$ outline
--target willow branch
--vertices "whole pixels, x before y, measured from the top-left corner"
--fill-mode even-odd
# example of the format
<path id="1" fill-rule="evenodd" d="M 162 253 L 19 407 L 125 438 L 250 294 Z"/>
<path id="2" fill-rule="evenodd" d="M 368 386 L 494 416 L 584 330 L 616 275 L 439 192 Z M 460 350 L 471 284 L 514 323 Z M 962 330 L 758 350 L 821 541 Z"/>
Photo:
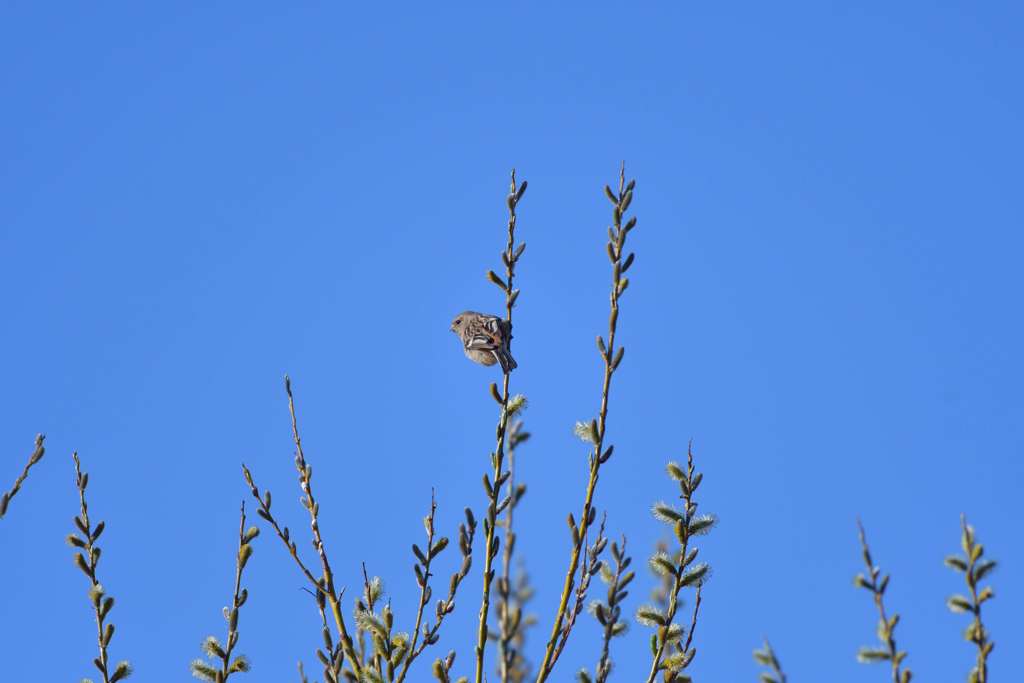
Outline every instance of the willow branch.
<path id="1" fill-rule="evenodd" d="M 436 505 L 432 494 L 431 514 L 424 520 L 428 538 L 427 552 L 423 552 L 417 545 L 413 544 L 413 553 L 417 559 L 414 569 L 417 582 L 421 589 L 420 603 L 417 612 L 413 638 L 396 679 L 396 683 L 403 683 L 413 662 L 421 655 L 426 648 L 438 642 L 440 629 L 446 617 L 454 612 L 456 594 L 462 582 L 468 574 L 472 565 L 472 547 L 476 529 L 476 521 L 472 513 L 467 507 L 464 511 L 466 520 L 459 528 L 458 542 L 462 560 L 459 569 L 451 575 L 449 582 L 449 591 L 447 597 L 437 601 L 435 611 L 435 621 L 432 625 L 424 622 L 425 606 L 431 600 L 432 592 L 429 581 L 433 575 L 431 569 L 433 560 L 449 545 L 447 537 L 442 537 L 434 542 L 434 512 Z M 423 639 L 416 644 L 421 634 Z"/>
<path id="2" fill-rule="evenodd" d="M 326 612 L 326 594 L 322 591 L 311 592 L 314 596 L 321 620 L 322 634 L 324 649 L 316 649 L 317 657 L 323 667 L 324 683 L 339 683 L 345 656 L 341 641 L 335 645 L 328 623 Z M 303 683 L 306 682 L 301 660 L 298 664 Z"/>
<path id="3" fill-rule="evenodd" d="M 0 520 L 4 517 L 11 501 L 18 492 L 26 479 L 32 466 L 39 462 L 42 458 L 45 452 L 44 441 L 46 436 L 42 434 L 38 434 L 35 439 L 35 447 L 21 473 L 17 478 L 9 491 L 0 494 Z"/>
<path id="4" fill-rule="evenodd" d="M 247 529 L 245 525 L 246 519 L 244 500 L 241 505 L 238 538 L 238 546 L 236 554 L 236 569 L 233 594 L 230 611 L 225 612 L 228 622 L 228 634 L 226 642 L 223 646 L 214 636 L 210 636 L 203 642 L 203 648 L 209 658 L 221 660 L 219 671 L 202 659 L 193 660 L 191 667 L 194 677 L 213 683 L 224 683 L 232 674 L 249 671 L 249 662 L 243 655 L 232 660 L 232 653 L 239 639 L 238 628 L 240 609 L 248 599 L 248 592 L 241 587 L 242 574 L 253 552 L 251 542 L 259 535 L 259 529 L 254 526 Z"/>
<path id="5" fill-rule="evenodd" d="M 775 653 L 767 639 L 765 638 L 763 648 L 754 650 L 753 655 L 756 662 L 765 667 L 771 669 L 772 674 L 762 673 L 760 678 L 763 683 L 787 683 L 787 678 Z"/>
<path id="6" fill-rule="evenodd" d="M 574 607 L 567 612 L 566 625 L 563 629 L 558 643 L 552 655 L 550 666 L 554 666 L 564 649 L 577 618 L 582 611 L 592 577 L 601 570 L 600 556 L 607 543 L 604 533 L 606 522 L 606 513 L 602 518 L 595 543 L 587 548 L 587 560 L 580 565 L 580 576 L 576 586 Z"/>
<path id="7" fill-rule="evenodd" d="M 295 465 L 303 495 L 300 501 L 309 513 L 314 547 L 319 557 L 322 570 L 322 578 L 318 580 L 300 559 L 297 553 L 295 542 L 291 540 L 287 527 L 281 528 L 270 513 L 271 499 L 269 490 L 262 499 L 249 471 L 243 464 L 243 473 L 253 495 L 259 505 L 258 514 L 271 524 L 278 536 L 286 546 L 303 573 L 316 590 L 324 593 L 336 626 L 344 653 L 357 677 L 362 674 L 362 666 L 356 655 L 341 609 L 340 601 L 341 597 L 335 586 L 334 576 L 321 535 L 318 515 L 319 509 L 311 484 L 313 470 L 305 458 L 295 410 L 290 378 L 285 375 L 285 386 L 289 407 L 293 440 L 296 448 Z"/>
<path id="8" fill-rule="evenodd" d="M 251 541 L 255 539 L 259 532 L 257 528 L 245 529 L 246 518 L 244 501 L 241 505 L 240 514 L 236 568 L 231 610 L 228 617 L 229 629 L 222 665 L 223 680 L 227 680 L 229 674 L 235 671 L 248 671 L 248 665 L 244 658 L 239 658 L 233 663 L 231 659 L 231 654 L 238 642 L 238 624 L 240 609 L 247 599 L 249 593 L 240 587 L 243 572 L 252 553 Z"/>
<path id="9" fill-rule="evenodd" d="M 475 682 L 481 683 L 483 679 L 484 656 L 487 640 L 487 624 L 490 607 L 491 586 L 495 573 L 493 561 L 498 552 L 500 543 L 496 535 L 496 519 L 512 498 L 499 502 L 500 491 L 509 474 L 504 471 L 504 457 L 505 439 L 509 416 L 510 382 L 510 369 L 506 368 L 503 373 L 503 385 L 500 395 L 495 384 L 491 384 L 491 393 L 500 403 L 499 421 L 496 431 L 496 447 L 492 455 L 492 475 L 484 477 L 484 484 L 488 498 L 488 507 L 484 522 L 485 549 L 483 575 L 483 585 L 477 632 Z M 512 313 L 519 291 L 514 288 L 515 265 L 522 254 L 524 245 L 515 247 L 516 208 L 527 186 L 525 181 L 517 188 L 514 169 L 511 175 L 510 192 L 507 198 L 509 216 L 507 224 L 507 244 L 502 256 L 505 267 L 505 280 L 490 272 L 487 277 L 504 291 L 508 340 L 511 345 Z"/>
<path id="10" fill-rule="evenodd" d="M 646 683 L 653 683 L 658 672 L 666 667 L 665 650 L 674 637 L 673 624 L 679 605 L 678 596 L 683 587 L 696 585 L 696 594 L 689 632 L 685 643 L 673 656 L 679 658 L 679 669 L 685 668 L 694 655 L 690 647 L 694 635 L 701 599 L 702 584 L 708 570 L 706 563 L 688 569 L 696 557 L 697 548 L 690 549 L 690 542 L 695 535 L 708 532 L 715 521 L 713 517 L 696 517 L 697 504 L 692 497 L 703 478 L 695 471 L 691 442 L 687 455 L 687 468 L 685 472 L 670 464 L 668 472 L 679 481 L 684 508 L 678 519 L 674 521 L 675 533 L 680 544 L 680 548 L 675 565 L 669 575 L 673 578 L 672 588 L 668 592 L 668 607 L 657 640 L 657 644 Z M 655 514 L 672 522 L 674 516 L 666 506 L 655 505 Z M 656 555 L 651 564 L 667 572 L 664 559 Z"/>
<path id="11" fill-rule="evenodd" d="M 682 652 L 686 652 L 690 650 L 697 623 L 700 608 L 702 601 L 702 592 L 703 584 L 698 582 L 696 589 L 694 606 L 691 618 L 690 626 L 685 643 L 682 648 Z"/>
<path id="12" fill-rule="evenodd" d="M 612 669 L 611 642 L 613 638 L 625 632 L 627 624 L 621 620 L 622 609 L 621 604 L 628 594 L 627 588 L 635 576 L 635 572 L 631 571 L 625 573 L 633 560 L 626 554 L 627 540 L 623 535 L 619 544 L 611 542 L 611 553 L 615 563 L 615 570 L 602 569 L 602 578 L 609 585 L 606 603 L 594 603 L 593 614 L 603 628 L 601 654 L 595 669 L 595 683 L 605 683 L 610 675 Z"/>
<path id="13" fill-rule="evenodd" d="M 515 535 L 513 528 L 515 500 L 515 468 L 514 447 L 509 446 L 508 492 L 511 501 L 506 510 L 503 522 L 505 536 L 502 561 L 502 573 L 499 583 L 499 603 L 498 616 L 499 624 L 498 641 L 499 675 L 501 683 L 508 683 L 514 653 L 511 647 L 511 642 L 515 632 L 510 611 L 511 575 L 511 559 L 514 551 Z"/>
<path id="14" fill-rule="evenodd" d="M 859 574 L 855 579 L 856 585 L 870 591 L 879 616 L 878 637 L 883 645 L 883 649 L 863 648 L 858 652 L 858 659 L 863 663 L 889 661 L 891 668 L 892 683 L 908 683 L 910 679 L 910 669 L 901 672 L 901 663 L 908 653 L 898 650 L 894 635 L 896 625 L 899 620 L 899 615 L 894 614 L 890 619 L 887 615 L 883 597 L 890 578 L 888 574 L 881 577 L 881 570 L 874 565 L 863 525 L 858 518 L 858 535 L 867 572 L 866 574 Z"/>
<path id="15" fill-rule="evenodd" d="M 497 645 L 498 649 L 498 672 L 501 683 L 509 683 L 517 664 L 517 653 L 515 642 L 525 625 L 523 619 L 522 604 L 513 604 L 512 597 L 514 589 L 517 594 L 517 601 L 521 596 L 517 588 L 513 588 L 513 579 L 511 565 L 514 552 L 516 537 L 514 529 L 514 511 L 525 492 L 525 485 L 517 484 L 515 473 L 516 447 L 521 443 L 529 439 L 530 434 L 522 430 L 523 424 L 522 420 L 517 420 L 510 428 L 508 438 L 508 472 L 507 495 L 510 500 L 501 523 L 504 529 L 505 538 L 502 551 L 502 574 L 498 583 L 498 592 L 499 596 Z"/>
<path id="16" fill-rule="evenodd" d="M 89 481 L 89 475 L 81 471 L 79 458 L 77 452 L 72 455 L 75 467 L 76 485 L 79 493 L 80 513 L 74 520 L 77 530 L 82 536 L 72 533 L 67 538 L 67 543 L 80 550 L 75 557 L 76 566 L 89 578 L 91 584 L 89 596 L 94 611 L 98 642 L 99 656 L 93 660 L 93 664 L 101 674 L 104 683 L 115 683 L 126 678 L 133 672 L 127 661 L 121 661 L 111 670 L 108 657 L 108 648 L 113 637 L 115 628 L 113 623 L 106 622 L 114 603 L 113 597 L 107 596 L 97 577 L 97 567 L 102 552 L 97 542 L 105 527 L 105 523 L 101 521 L 93 527 L 90 520 L 85 492 Z"/>
<path id="17" fill-rule="evenodd" d="M 593 501 L 601 465 L 611 457 L 612 447 L 604 448 L 611 380 L 623 357 L 624 347 L 615 347 L 620 298 L 628 286 L 629 280 L 623 276 L 633 263 L 634 255 L 624 256 L 624 246 L 627 235 L 636 225 L 635 217 L 622 224 L 623 217 L 632 200 L 635 181 L 625 183 L 624 164 L 620 171 L 618 192 L 614 193 L 607 185 L 604 191 L 613 205 L 613 227 L 609 229 L 608 255 L 613 269 L 607 346 L 604 339 L 598 336 L 598 348 L 605 365 L 602 385 L 600 411 L 596 421 L 592 421 L 589 432 L 593 447 L 589 462 L 589 476 L 580 517 L 581 528 L 573 530 L 573 544 L 558 607 L 537 676 L 537 683 L 543 683 L 551 673 L 555 651 L 564 626 L 575 577 L 583 553 L 587 529 L 594 521 Z"/>
<path id="18" fill-rule="evenodd" d="M 994 643 L 982 620 L 982 604 L 994 597 L 994 592 L 991 586 L 980 587 L 980 583 L 998 564 L 992 559 L 983 559 L 984 547 L 978 542 L 973 528 L 962 514 L 961 519 L 961 545 L 964 557 L 950 556 L 945 559 L 945 564 L 963 574 L 969 591 L 969 597 L 954 595 L 947 599 L 947 605 L 952 612 L 972 614 L 972 621 L 963 636 L 977 647 L 976 662 L 969 675 L 969 680 L 979 683 L 989 683 L 987 660 L 994 647 Z"/>

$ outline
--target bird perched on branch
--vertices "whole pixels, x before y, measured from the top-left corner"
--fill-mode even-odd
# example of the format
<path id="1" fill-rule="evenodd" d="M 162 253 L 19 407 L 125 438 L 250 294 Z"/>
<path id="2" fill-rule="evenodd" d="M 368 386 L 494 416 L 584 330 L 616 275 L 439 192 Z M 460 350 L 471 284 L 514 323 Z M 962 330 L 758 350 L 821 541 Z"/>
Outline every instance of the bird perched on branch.
<path id="1" fill-rule="evenodd" d="M 466 311 L 456 316 L 449 329 L 458 336 L 463 345 L 465 355 L 473 361 L 488 366 L 499 362 L 505 374 L 518 367 L 509 350 L 509 344 L 512 337 L 510 323 L 496 316 L 470 311 Z"/>

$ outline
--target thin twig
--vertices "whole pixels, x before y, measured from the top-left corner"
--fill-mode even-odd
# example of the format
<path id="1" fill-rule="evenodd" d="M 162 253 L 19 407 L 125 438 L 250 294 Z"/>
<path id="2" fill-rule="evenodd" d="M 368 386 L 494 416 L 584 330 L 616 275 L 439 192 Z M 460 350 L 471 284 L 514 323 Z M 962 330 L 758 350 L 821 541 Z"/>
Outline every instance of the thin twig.
<path id="1" fill-rule="evenodd" d="M 425 608 L 431 597 L 431 590 L 429 584 L 429 580 L 432 575 L 430 568 L 433 557 L 428 550 L 434 546 L 435 527 L 434 522 L 437 507 L 434 488 L 431 492 L 431 506 L 429 516 L 425 519 L 428 552 L 425 556 L 426 562 L 423 571 L 423 579 L 420 585 L 420 595 L 409 653 L 406 657 L 396 681 L 398 683 L 403 682 L 412 663 L 423 650 L 416 651 L 424 612 Z"/>
<path id="2" fill-rule="evenodd" d="M 879 617 L 878 637 L 884 646 L 884 649 L 862 648 L 858 654 L 858 659 L 865 663 L 886 661 L 890 663 L 893 683 L 908 683 L 910 675 L 909 670 L 901 672 L 901 663 L 908 653 L 898 650 L 894 635 L 896 625 L 899 620 L 899 615 L 887 616 L 883 597 L 891 576 L 887 574 L 880 577 L 881 571 L 873 562 L 863 524 L 857 519 L 858 535 L 862 551 L 862 555 L 867 571 L 866 575 L 862 574 L 856 575 L 855 584 L 871 592 Z"/>
<path id="3" fill-rule="evenodd" d="M 251 491 L 259 506 L 258 514 L 271 525 L 278 537 L 285 545 L 302 573 L 313 586 L 318 594 L 325 593 L 324 589 L 297 553 L 297 546 L 291 539 L 288 527 L 281 527 L 270 512 L 270 504 L 271 498 L 269 490 L 263 492 L 265 497 L 261 498 L 258 486 L 247 467 L 243 464 L 243 475 Z"/>
<path id="4" fill-rule="evenodd" d="M 672 628 L 679 604 L 678 596 L 683 587 L 696 584 L 696 598 L 689 631 L 685 644 L 677 651 L 682 655 L 684 663 L 681 668 L 685 668 L 693 656 L 690 649 L 696 625 L 701 599 L 702 584 L 707 572 L 707 565 L 700 565 L 688 571 L 688 567 L 696 557 L 696 548 L 691 552 L 689 546 L 691 538 L 698 533 L 705 533 L 713 523 L 713 518 L 699 518 L 695 516 L 697 508 L 693 495 L 702 479 L 694 470 L 692 443 L 688 447 L 686 471 L 676 473 L 670 465 L 669 472 L 679 481 L 684 505 L 681 518 L 675 522 L 675 529 L 680 545 L 678 559 L 672 573 L 674 579 L 672 588 L 668 593 L 668 606 L 665 616 L 665 623 L 660 629 L 650 671 L 646 683 L 653 683 L 657 674 L 664 666 L 665 650 L 671 640 Z M 698 530 L 698 525 L 705 525 L 702 529 Z"/>
<path id="5" fill-rule="evenodd" d="M 966 553 L 968 557 L 968 570 L 965 574 L 971 595 L 973 620 L 971 629 L 972 639 L 978 650 L 976 665 L 978 683 L 987 683 L 987 657 L 991 648 L 987 647 L 988 643 L 988 636 L 981 619 L 981 603 L 979 599 L 977 581 L 975 577 L 975 564 L 982 554 L 975 551 L 980 548 L 975 542 L 973 529 L 966 523 L 966 517 L 962 515 L 961 519 L 962 533 L 965 540 Z"/>
<path id="6" fill-rule="evenodd" d="M 226 681 L 231 665 L 231 652 L 239 641 L 239 611 L 249 597 L 249 592 L 242 593 L 242 574 L 252 554 L 252 548 L 249 544 L 259 535 L 259 529 L 254 526 L 251 530 L 246 530 L 246 504 L 243 500 L 239 521 L 239 549 L 238 558 L 234 567 L 234 592 L 231 598 L 231 610 L 227 618 L 227 644 L 224 650 L 224 665 L 221 671 Z M 244 665 L 242 671 L 248 670 L 248 665 Z M 245 661 L 244 658 L 237 661 Z"/>
<path id="7" fill-rule="evenodd" d="M 361 672 L 360 662 L 355 659 L 352 644 L 340 606 L 340 596 L 336 591 L 334 577 L 321 535 L 318 516 L 319 506 L 315 499 L 311 484 L 312 468 L 306 461 L 297 424 L 297 419 L 290 379 L 286 374 L 285 385 L 289 407 L 293 438 L 296 448 L 295 464 L 299 474 L 300 485 L 305 495 L 305 504 L 310 516 L 310 523 L 315 547 L 320 558 L 327 597 L 346 655 L 350 660 L 350 665 L 358 676 Z"/>
<path id="8" fill-rule="evenodd" d="M 210 636 L 204 641 L 203 648 L 210 659 L 219 659 L 221 663 L 220 672 L 202 659 L 193 660 L 191 667 L 193 676 L 212 683 L 224 683 L 234 673 L 249 671 L 249 662 L 243 655 L 232 660 L 231 655 L 238 641 L 238 624 L 241 607 L 248 599 L 248 591 L 240 587 L 243 570 L 252 554 L 251 542 L 259 535 L 259 529 L 255 527 L 246 528 L 245 501 L 241 503 L 233 597 L 230 610 L 226 612 L 228 623 L 228 636 L 224 646 L 215 637 Z"/>
<path id="9" fill-rule="evenodd" d="M 476 521 L 471 511 L 467 507 L 464 511 L 466 522 L 460 525 L 458 540 L 462 561 L 458 570 L 451 575 L 449 582 L 449 591 L 447 597 L 437 602 L 435 612 L 435 621 L 432 625 L 423 623 L 423 610 L 433 594 L 428 581 L 432 574 L 430 570 L 434 558 L 448 546 L 449 542 L 446 536 L 434 541 L 434 512 L 436 504 L 432 494 L 432 503 L 431 514 L 425 520 L 428 537 L 427 552 L 423 552 L 417 545 L 413 544 L 413 553 L 417 559 L 414 570 L 418 584 L 421 588 L 420 606 L 417 612 L 415 634 L 395 683 L 403 682 L 412 664 L 428 646 L 438 643 L 440 629 L 446 617 L 454 612 L 456 595 L 459 587 L 472 567 L 472 549 L 476 528 Z M 416 640 L 421 634 L 422 638 L 417 646 Z M 453 661 L 454 653 L 448 656 Z"/>
<path id="10" fill-rule="evenodd" d="M 702 599 L 702 583 L 698 583 L 696 589 L 694 606 L 691 618 L 690 626 L 685 643 L 682 648 L 683 652 L 688 652 L 692 643 Z"/>
<path id="11" fill-rule="evenodd" d="M 42 434 L 38 434 L 35 439 L 35 447 L 21 473 L 17 478 L 9 491 L 0 494 L 0 519 L 3 518 L 13 497 L 18 493 L 22 485 L 26 479 L 32 466 L 39 462 L 42 458 L 45 452 L 44 441 L 46 436 Z"/>
<path id="12" fill-rule="evenodd" d="M 362 562 L 362 570 L 364 581 L 364 594 L 365 604 L 357 599 L 357 615 L 361 609 L 369 614 L 375 614 L 376 601 L 381 593 L 373 587 L 380 584 L 371 583 L 365 562 Z M 360 661 L 365 667 L 366 659 L 366 652 L 364 635 L 365 631 L 361 626 L 357 618 L 357 627 Z M 381 658 L 381 653 L 375 645 L 374 651 L 370 659 L 370 665 L 375 668 L 379 677 L 383 678 L 383 664 Z M 380 580 L 375 577 L 375 581 Z"/>
<path id="13" fill-rule="evenodd" d="M 244 658 L 239 658 L 233 663 L 231 659 L 231 654 L 238 641 L 238 622 L 241 607 L 247 599 L 249 593 L 241 588 L 241 580 L 244 569 L 252 552 L 251 542 L 258 535 L 259 531 L 255 526 L 248 531 L 245 526 L 246 518 L 244 500 L 240 509 L 239 533 L 232 607 L 228 617 L 229 631 L 224 653 L 222 670 L 223 680 L 227 680 L 229 674 L 235 671 L 248 671 L 248 664 Z"/>
<path id="14" fill-rule="evenodd" d="M 763 666 L 771 669 L 772 674 L 762 673 L 760 678 L 763 683 L 787 683 L 787 678 L 782 668 L 777 656 L 768 640 L 765 638 L 763 648 L 754 650 L 753 656 L 756 662 Z"/>
<path id="15" fill-rule="evenodd" d="M 88 473 L 82 473 L 77 452 L 72 455 L 75 467 L 76 481 L 80 502 L 80 513 L 74 520 L 77 529 L 83 536 L 72 533 L 67 538 L 68 543 L 83 552 L 76 553 L 75 560 L 77 566 L 89 578 L 91 585 L 89 596 L 94 609 L 99 655 L 93 662 L 102 675 L 104 683 L 115 683 L 126 678 L 133 672 L 127 661 L 120 661 L 111 672 L 108 657 L 108 649 L 115 630 L 114 624 L 105 621 L 115 603 L 113 597 L 107 596 L 97 577 L 97 567 L 101 554 L 101 549 L 96 543 L 105 528 L 105 524 L 102 520 L 93 527 L 88 514 L 88 506 L 85 494 L 89 479 Z"/>
<path id="16" fill-rule="evenodd" d="M 951 596 L 947 601 L 947 605 L 953 612 L 966 612 L 972 615 L 972 622 L 965 632 L 964 638 L 975 645 L 977 649 L 976 662 L 969 675 L 969 680 L 979 683 L 989 683 L 987 660 L 994 647 L 994 643 L 982 621 L 982 604 L 994 597 L 994 592 L 990 585 L 980 589 L 979 583 L 995 568 L 997 563 L 991 559 L 983 559 L 984 547 L 978 542 L 973 528 L 967 521 L 965 516 L 961 515 L 961 544 L 964 555 L 962 559 L 956 555 L 945 558 L 946 565 L 964 574 L 965 580 L 969 590 L 969 598 L 959 595 Z"/>
<path id="17" fill-rule="evenodd" d="M 601 655 L 595 669 L 595 683 L 605 683 L 610 675 L 612 668 L 610 652 L 612 639 L 626 630 L 626 623 L 620 620 L 622 610 L 621 603 L 629 593 L 625 590 L 636 575 L 632 570 L 624 574 L 632 562 L 631 558 L 626 555 L 627 539 L 623 535 L 620 543 L 611 542 L 611 553 L 615 563 L 614 574 L 609 570 L 601 572 L 603 579 L 609 584 L 608 593 L 608 600 L 606 604 L 596 603 L 593 607 L 594 616 L 603 627 Z"/>

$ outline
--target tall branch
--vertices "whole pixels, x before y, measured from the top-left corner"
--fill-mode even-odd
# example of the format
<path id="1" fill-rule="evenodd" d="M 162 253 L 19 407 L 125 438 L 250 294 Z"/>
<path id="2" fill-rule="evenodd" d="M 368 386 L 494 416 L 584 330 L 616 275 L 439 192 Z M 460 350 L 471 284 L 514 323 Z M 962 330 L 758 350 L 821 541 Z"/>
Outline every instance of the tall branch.
<path id="1" fill-rule="evenodd" d="M 496 535 L 497 517 L 511 501 L 511 496 L 499 502 L 502 486 L 510 475 L 504 469 L 505 436 L 508 424 L 510 393 L 510 369 L 505 368 L 503 375 L 503 386 L 500 394 L 495 384 L 491 384 L 491 394 L 500 404 L 499 422 L 496 431 L 496 447 L 492 455 L 492 475 L 484 475 L 484 485 L 488 498 L 488 507 L 484 522 L 485 545 L 482 598 L 477 632 L 475 682 L 481 683 L 483 678 L 484 656 L 487 640 L 487 624 L 490 607 L 491 586 L 494 576 L 493 560 L 497 555 L 500 543 Z M 502 256 L 505 267 L 505 277 L 502 278 L 492 271 L 488 271 L 488 279 L 502 289 L 505 295 L 505 302 L 508 344 L 511 344 L 512 312 L 519 293 L 514 287 L 515 266 L 525 247 L 525 243 L 516 248 L 515 231 L 517 218 L 516 207 L 527 187 L 526 181 L 517 187 L 515 173 L 513 168 L 507 204 L 509 215 L 507 226 L 507 244 Z"/>
<path id="2" fill-rule="evenodd" d="M 634 262 L 634 253 L 624 257 L 624 247 L 627 235 L 636 226 L 636 217 L 631 218 L 623 224 L 623 218 L 632 200 L 635 180 L 625 183 L 624 164 L 621 169 L 617 194 L 606 185 L 605 193 L 613 205 L 613 227 L 609 228 L 608 256 L 612 264 L 612 281 L 608 337 L 607 344 L 601 336 L 597 338 L 598 349 L 604 362 L 604 372 L 598 418 L 582 428 L 581 434 L 594 445 L 589 461 L 589 475 L 578 529 L 570 516 L 573 538 L 573 544 L 558 607 L 537 676 L 537 683 L 545 681 L 552 671 L 556 648 L 563 630 L 574 585 L 575 577 L 585 546 L 588 527 L 596 520 L 593 500 L 601 466 L 612 456 L 613 447 L 604 448 L 611 380 L 623 357 L 624 347 L 615 347 L 620 298 L 630 283 L 628 278 L 622 277 Z"/>

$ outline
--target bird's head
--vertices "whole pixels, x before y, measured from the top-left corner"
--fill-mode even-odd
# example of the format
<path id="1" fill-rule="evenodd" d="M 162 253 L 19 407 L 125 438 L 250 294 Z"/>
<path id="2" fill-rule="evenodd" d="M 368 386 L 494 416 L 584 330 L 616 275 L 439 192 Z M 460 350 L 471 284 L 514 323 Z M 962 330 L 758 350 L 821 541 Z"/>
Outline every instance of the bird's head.
<path id="1" fill-rule="evenodd" d="M 461 335 L 463 329 L 472 313 L 468 311 L 465 311 L 454 318 L 450 326 L 450 331 L 458 335 Z"/>

